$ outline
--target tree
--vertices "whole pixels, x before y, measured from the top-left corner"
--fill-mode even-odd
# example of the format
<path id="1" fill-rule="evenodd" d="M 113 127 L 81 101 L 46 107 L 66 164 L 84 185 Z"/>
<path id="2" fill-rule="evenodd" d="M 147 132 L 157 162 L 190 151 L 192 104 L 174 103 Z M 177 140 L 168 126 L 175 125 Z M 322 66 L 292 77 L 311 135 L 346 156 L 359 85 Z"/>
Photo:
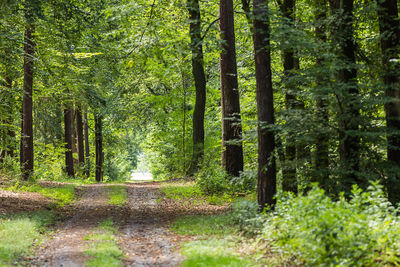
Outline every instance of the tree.
<path id="1" fill-rule="evenodd" d="M 325 187 L 324 186 L 329 178 L 329 173 L 328 169 L 329 165 L 329 136 L 323 128 L 318 134 L 316 138 L 315 157 L 315 181 L 319 182 L 320 186 Z M 316 119 L 322 124 L 326 125 L 329 120 L 327 97 L 326 87 L 329 81 L 322 69 L 325 63 L 325 59 L 320 56 L 316 58 L 316 89 L 318 90 L 316 93 Z M 316 40 L 319 45 L 323 45 L 327 40 L 325 22 L 326 24 L 327 13 L 326 15 L 327 1 L 325 0 L 315 0 L 315 23 L 316 25 L 315 30 Z"/>
<path id="2" fill-rule="evenodd" d="M 73 143 L 72 136 L 73 112 L 73 109 L 69 106 L 68 106 L 64 108 L 64 131 L 65 153 L 65 170 L 69 177 L 74 177 L 74 167 L 73 160 L 72 141 Z"/>
<path id="3" fill-rule="evenodd" d="M 89 137 L 89 130 L 88 123 L 87 108 L 85 108 L 84 113 L 84 126 L 85 152 L 85 172 L 87 177 L 90 177 L 90 156 Z"/>
<path id="4" fill-rule="evenodd" d="M 285 103 L 287 111 L 294 111 L 298 106 L 298 101 L 294 93 L 296 85 L 291 80 L 294 72 L 297 68 L 297 62 L 298 60 L 295 55 L 296 49 L 290 46 L 284 44 L 282 45 L 283 59 L 284 73 L 285 95 Z M 282 171 L 282 190 L 297 193 L 296 164 L 296 139 L 291 132 L 289 133 L 286 141 L 285 150 L 285 157 L 286 163 Z M 283 21 L 286 27 L 293 28 L 295 27 L 295 0 L 285 0 L 280 5 L 283 16 Z"/>
<path id="5" fill-rule="evenodd" d="M 243 159 L 242 136 L 241 118 L 237 72 L 235 41 L 234 25 L 233 0 L 220 0 L 220 19 L 219 24 L 220 32 L 220 36 L 222 44 L 222 51 L 220 54 L 220 71 L 221 93 L 222 117 L 222 144 L 223 148 L 222 157 L 222 163 L 225 167 L 227 174 L 234 176 L 238 176 L 243 169 Z"/>
<path id="6" fill-rule="evenodd" d="M 103 119 L 101 115 L 97 114 L 95 114 L 95 143 L 96 159 L 95 174 L 95 178 L 97 182 L 101 182 L 103 179 L 103 165 L 104 161 L 103 142 L 103 131 L 102 133 L 103 128 L 102 121 Z"/>
<path id="7" fill-rule="evenodd" d="M 267 205 L 271 207 L 275 204 L 276 184 L 276 170 L 274 152 L 275 144 L 274 135 L 272 127 L 274 123 L 274 110 L 273 93 L 271 71 L 270 40 L 269 16 L 268 11 L 268 0 L 253 0 L 254 32 L 253 36 L 256 79 L 256 93 L 258 121 L 258 184 L 257 189 L 258 199 L 258 203 L 261 210 Z"/>
<path id="8" fill-rule="evenodd" d="M 339 149 L 340 163 L 342 167 L 342 184 L 346 192 L 350 192 L 353 184 L 357 184 L 363 187 L 365 186 L 365 181 L 361 180 L 358 175 L 360 163 L 360 146 L 359 127 L 361 118 L 360 115 L 359 93 L 357 79 L 356 58 L 355 56 L 356 46 L 354 38 L 353 19 L 353 0 L 331 0 L 331 7 L 334 16 L 333 29 L 333 38 L 336 45 L 337 43 L 338 68 L 336 75 L 337 82 L 335 95 L 337 96 L 339 109 L 338 121 L 339 125 Z"/>
<path id="9" fill-rule="evenodd" d="M 83 166 L 85 163 L 84 139 L 83 132 L 83 124 L 81 108 L 78 106 L 76 110 L 76 130 L 77 134 L 78 154 L 78 161 L 81 166 Z"/>
<path id="10" fill-rule="evenodd" d="M 203 157 L 204 153 L 204 118 L 206 102 L 206 80 L 204 70 L 203 49 L 202 45 L 201 26 L 200 8 L 198 0 L 188 0 L 187 6 L 189 11 L 190 29 L 190 35 L 191 41 L 190 45 L 192 54 L 192 71 L 194 79 L 196 91 L 196 99 L 193 117 L 193 151 L 190 172 L 192 175 L 198 169 L 199 163 Z"/>
<path id="11" fill-rule="evenodd" d="M 380 41 L 382 53 L 382 60 L 384 69 L 383 76 L 383 80 L 385 87 L 385 95 L 387 98 L 385 105 L 387 132 L 387 157 L 389 162 L 392 166 L 393 171 L 390 172 L 387 183 L 387 188 L 389 200 L 393 203 L 398 203 L 400 200 L 400 177 L 398 173 L 400 169 L 400 82 L 399 78 L 400 70 L 400 66 L 398 60 L 400 49 L 400 34 L 397 1 L 389 0 L 377 0 L 378 6 L 379 25 L 380 33 Z"/>
<path id="12" fill-rule="evenodd" d="M 22 106 L 22 118 L 21 141 L 21 156 L 20 161 L 23 178 L 26 180 L 30 177 L 33 172 L 33 159 L 34 161 L 33 146 L 33 97 L 32 93 L 33 87 L 34 63 L 34 52 L 35 44 L 33 38 L 34 29 L 35 29 L 33 21 L 33 12 L 32 7 L 26 7 L 26 19 L 27 21 L 24 38 L 24 76 L 23 93 L 24 91 Z"/>

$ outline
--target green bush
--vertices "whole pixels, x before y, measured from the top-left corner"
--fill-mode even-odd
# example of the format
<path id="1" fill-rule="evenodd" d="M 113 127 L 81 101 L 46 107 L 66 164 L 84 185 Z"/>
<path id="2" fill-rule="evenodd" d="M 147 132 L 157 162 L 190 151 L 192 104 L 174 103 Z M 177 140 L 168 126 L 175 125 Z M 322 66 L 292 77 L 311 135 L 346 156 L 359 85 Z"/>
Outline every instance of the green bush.
<path id="1" fill-rule="evenodd" d="M 252 234 L 256 234 L 260 232 L 263 227 L 265 216 L 258 213 L 258 206 L 257 202 L 251 201 L 244 199 L 237 199 L 232 206 L 232 211 L 231 215 L 232 217 L 232 221 L 239 226 L 241 231 Z"/>
<path id="2" fill-rule="evenodd" d="M 203 167 L 196 177 L 197 179 L 197 183 L 201 191 L 209 195 L 217 194 L 221 194 L 224 192 L 228 191 L 227 175 L 221 165 L 217 164 L 213 164 L 210 166 L 203 166 Z"/>
<path id="3" fill-rule="evenodd" d="M 250 169 L 242 172 L 241 172 L 239 177 L 230 177 L 229 181 L 228 182 L 229 186 L 229 190 L 232 192 L 236 192 L 247 193 L 254 192 L 256 188 L 257 182 L 257 171 L 255 171 L 251 169 Z"/>
<path id="4" fill-rule="evenodd" d="M 371 266 L 396 265 L 400 264 L 400 217 L 396 215 L 398 211 L 393 208 L 387 200 L 380 186 L 374 185 L 364 192 L 354 186 L 353 191 L 353 198 L 348 201 L 343 195 L 336 201 L 331 200 L 321 189 L 315 188 L 310 191 L 308 195 L 295 197 L 291 195 L 280 196 L 274 213 L 267 216 L 261 236 L 266 243 L 275 245 L 285 253 L 310 266 Z"/>

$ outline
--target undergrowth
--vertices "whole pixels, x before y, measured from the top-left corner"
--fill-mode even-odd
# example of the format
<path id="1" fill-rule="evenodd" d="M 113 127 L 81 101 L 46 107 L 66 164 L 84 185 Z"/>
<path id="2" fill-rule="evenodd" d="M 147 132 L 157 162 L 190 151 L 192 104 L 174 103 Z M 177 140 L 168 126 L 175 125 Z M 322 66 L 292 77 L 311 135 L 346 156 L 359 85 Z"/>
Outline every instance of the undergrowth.
<path id="1" fill-rule="evenodd" d="M 18 266 L 22 257 L 28 255 L 34 242 L 40 239 L 40 233 L 44 231 L 46 226 L 50 224 L 54 219 L 54 214 L 49 211 L 40 211 L 32 213 L 21 213 L 10 216 L 0 216 L 0 266 Z"/>
<path id="2" fill-rule="evenodd" d="M 125 205 L 127 201 L 127 195 L 126 186 L 120 185 L 110 185 L 108 188 L 108 196 L 109 200 L 108 203 L 112 205 Z"/>
<path id="3" fill-rule="evenodd" d="M 91 243 L 89 243 L 89 248 L 85 250 L 86 254 L 92 258 L 86 262 L 86 265 L 89 266 L 99 267 L 100 266 L 115 267 L 124 266 L 121 259 L 123 255 L 121 250 L 118 245 L 118 242 L 114 234 L 117 233 L 117 229 L 113 225 L 112 219 L 109 218 L 103 222 L 96 228 L 95 232 L 83 238 Z"/>

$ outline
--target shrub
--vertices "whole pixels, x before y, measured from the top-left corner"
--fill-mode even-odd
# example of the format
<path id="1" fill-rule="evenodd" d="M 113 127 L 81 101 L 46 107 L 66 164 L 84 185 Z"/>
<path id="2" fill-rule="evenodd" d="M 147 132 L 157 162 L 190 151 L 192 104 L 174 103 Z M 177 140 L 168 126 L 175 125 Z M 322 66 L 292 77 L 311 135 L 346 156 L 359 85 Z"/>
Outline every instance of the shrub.
<path id="1" fill-rule="evenodd" d="M 204 166 L 201 170 L 197 175 L 197 183 L 201 191 L 209 195 L 217 194 L 221 194 L 228 190 L 227 176 L 221 165 L 217 164 L 213 164 L 210 166 Z"/>
<path id="2" fill-rule="evenodd" d="M 305 196 L 295 197 L 291 195 L 281 196 L 276 206 L 275 212 L 265 217 L 265 222 L 261 237 L 268 243 L 272 243 L 286 253 L 309 265 L 316 266 L 360 266 L 383 265 L 400 265 L 399 253 L 400 249 L 400 218 L 396 215 L 396 211 L 386 199 L 380 186 L 374 185 L 364 192 L 357 188 L 353 188 L 353 197 L 349 202 L 343 195 L 336 201 L 331 200 L 322 189 L 314 188 Z"/>

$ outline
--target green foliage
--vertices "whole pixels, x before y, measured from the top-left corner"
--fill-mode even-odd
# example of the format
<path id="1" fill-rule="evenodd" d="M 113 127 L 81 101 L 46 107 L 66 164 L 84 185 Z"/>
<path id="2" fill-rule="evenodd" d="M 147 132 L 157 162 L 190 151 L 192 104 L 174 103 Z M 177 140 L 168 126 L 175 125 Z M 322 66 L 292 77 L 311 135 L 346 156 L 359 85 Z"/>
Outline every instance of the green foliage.
<path id="1" fill-rule="evenodd" d="M 234 250 L 234 243 L 228 240 L 224 239 L 211 239 L 209 240 L 203 240 L 195 241 L 184 244 L 182 249 L 182 253 L 186 258 L 182 265 L 185 266 L 211 266 L 215 267 L 230 266 L 256 266 L 258 265 L 249 260 L 242 257 L 236 252 Z"/>
<path id="2" fill-rule="evenodd" d="M 32 244 L 40 237 L 40 233 L 46 225 L 50 224 L 54 220 L 54 215 L 49 211 L 41 211 L 33 213 L 22 213 L 11 216 L 0 216 L 0 265 L 5 266 L 13 266 L 18 265 L 18 261 L 22 256 L 27 255 Z"/>
<path id="3" fill-rule="evenodd" d="M 36 183 L 21 183 L 17 181 L 13 186 L 1 188 L 4 190 L 27 192 L 35 192 L 39 193 L 44 196 L 54 199 L 59 207 L 69 204 L 75 199 L 75 185 L 69 184 L 57 187 L 50 187 L 42 186 Z"/>
<path id="4" fill-rule="evenodd" d="M 112 205 L 118 205 L 122 206 L 126 204 L 127 200 L 127 195 L 126 186 L 120 185 L 112 185 L 107 187 L 109 191 L 108 192 L 108 197 L 109 199 L 108 203 Z"/>
<path id="5" fill-rule="evenodd" d="M 237 228 L 232 222 L 230 215 L 214 215 L 210 216 L 202 215 L 191 215 L 187 216 L 181 217 L 174 221 L 170 229 L 178 234 L 187 235 L 225 235 L 234 232 Z"/>
<path id="6" fill-rule="evenodd" d="M 241 231 L 251 234 L 256 234 L 260 232 L 264 223 L 264 218 L 259 213 L 258 209 L 258 205 L 256 202 L 247 200 L 242 198 L 243 199 L 238 199 L 232 204 L 232 209 L 231 220 L 239 226 Z"/>
<path id="7" fill-rule="evenodd" d="M 118 231 L 113 225 L 112 219 L 107 219 L 99 225 L 95 232 L 90 235 L 86 236 L 85 240 L 90 241 L 89 248 L 84 252 L 92 258 L 86 262 L 86 266 L 114 266 L 112 267 L 124 266 L 121 260 L 122 252 L 118 246 L 118 242 L 114 234 Z"/>
<path id="8" fill-rule="evenodd" d="M 227 175 L 220 164 L 213 164 L 210 166 L 204 166 L 201 170 L 196 176 L 198 185 L 202 192 L 209 195 L 217 194 L 221 194 L 228 189 L 228 179 Z"/>
<path id="9" fill-rule="evenodd" d="M 306 196 L 295 197 L 290 195 L 280 197 L 274 212 L 265 217 L 264 227 L 260 236 L 266 243 L 271 244 L 279 249 L 288 256 L 295 256 L 298 264 L 303 263 L 314 266 L 369 266 L 398 265 L 400 261 L 398 252 L 400 248 L 398 241 L 400 237 L 400 219 L 397 212 L 388 202 L 380 186 L 374 185 L 368 191 L 364 192 L 354 186 L 353 191 L 354 196 L 348 202 L 343 195 L 337 200 L 333 200 L 326 196 L 323 190 L 316 188 L 312 189 Z"/>

